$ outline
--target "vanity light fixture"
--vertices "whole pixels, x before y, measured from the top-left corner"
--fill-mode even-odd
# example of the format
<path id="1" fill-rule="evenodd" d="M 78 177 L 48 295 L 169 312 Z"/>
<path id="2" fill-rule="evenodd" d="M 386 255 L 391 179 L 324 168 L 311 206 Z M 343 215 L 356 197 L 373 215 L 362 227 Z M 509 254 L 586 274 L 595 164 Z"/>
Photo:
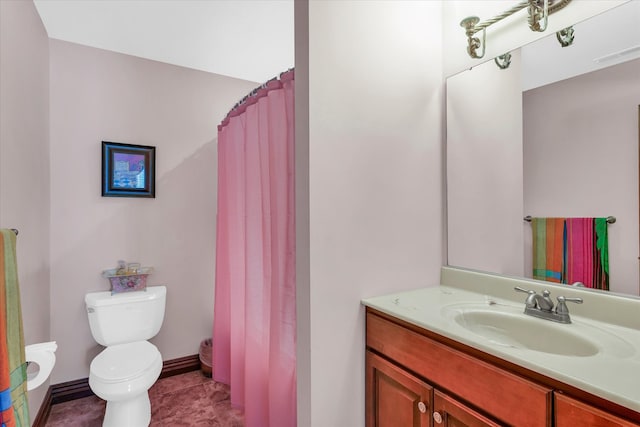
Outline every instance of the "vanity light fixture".
<path id="1" fill-rule="evenodd" d="M 511 62 L 511 56 L 510 52 L 508 52 L 495 58 L 494 60 L 497 66 L 501 69 L 507 69 L 509 66 Z"/>
<path id="2" fill-rule="evenodd" d="M 479 18 L 475 16 L 471 16 L 464 19 L 460 22 L 460 26 L 464 28 L 468 43 L 467 52 L 471 58 L 483 58 L 486 48 L 486 29 L 491 25 L 504 19 L 525 8 L 528 8 L 528 21 L 529 27 L 532 31 L 543 32 L 547 29 L 548 23 L 548 16 L 554 12 L 566 6 L 572 0 L 523 0 L 510 9 L 495 17 L 481 23 Z M 482 40 L 474 35 L 482 30 Z"/>
<path id="3" fill-rule="evenodd" d="M 556 31 L 556 36 L 558 41 L 562 47 L 566 47 L 572 45 L 572 44 L 574 40 L 574 31 L 573 26 L 568 27 L 557 32 Z"/>

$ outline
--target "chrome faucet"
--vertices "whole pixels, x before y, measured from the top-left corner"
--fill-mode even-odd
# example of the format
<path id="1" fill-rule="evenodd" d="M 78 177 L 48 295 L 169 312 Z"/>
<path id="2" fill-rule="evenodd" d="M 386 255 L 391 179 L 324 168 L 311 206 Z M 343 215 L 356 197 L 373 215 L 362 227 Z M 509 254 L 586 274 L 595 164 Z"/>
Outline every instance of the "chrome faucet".
<path id="1" fill-rule="evenodd" d="M 516 286 L 514 290 L 528 294 L 525 304 L 525 308 L 524 313 L 532 316 L 565 324 L 571 323 L 569 312 L 566 302 L 574 302 L 579 304 L 583 303 L 582 298 L 570 298 L 562 296 L 557 297 L 558 302 L 554 310 L 554 303 L 550 296 L 550 291 L 544 290 L 541 295 L 536 293 L 536 291 L 524 289 Z"/>

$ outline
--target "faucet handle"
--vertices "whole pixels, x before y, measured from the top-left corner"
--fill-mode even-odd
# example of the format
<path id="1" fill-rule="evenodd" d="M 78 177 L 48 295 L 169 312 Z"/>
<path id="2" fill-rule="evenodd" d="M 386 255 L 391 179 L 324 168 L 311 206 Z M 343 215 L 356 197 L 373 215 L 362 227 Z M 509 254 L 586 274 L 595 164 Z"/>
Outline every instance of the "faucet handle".
<path id="1" fill-rule="evenodd" d="M 582 298 L 577 297 L 573 298 L 569 297 L 559 296 L 557 298 L 559 302 L 563 302 L 564 301 L 568 302 L 572 302 L 576 303 L 581 304 L 584 302 Z"/>
<path id="2" fill-rule="evenodd" d="M 528 290 L 517 286 L 513 288 L 515 289 L 514 290 L 521 292 L 526 293 L 530 295 L 532 294 L 536 294 L 537 293 L 533 290 Z"/>
<path id="3" fill-rule="evenodd" d="M 537 293 L 533 290 L 528 290 L 517 286 L 513 289 L 519 292 L 527 293 L 529 295 L 528 296 L 525 302 L 525 307 L 530 308 L 535 308 L 536 306 L 536 299 Z"/>
<path id="4" fill-rule="evenodd" d="M 558 303 L 556 307 L 556 313 L 561 314 L 566 314 L 570 313 L 566 305 L 566 302 L 573 302 L 578 304 L 582 304 L 584 299 L 580 298 L 573 298 L 561 296 L 557 296 Z"/>

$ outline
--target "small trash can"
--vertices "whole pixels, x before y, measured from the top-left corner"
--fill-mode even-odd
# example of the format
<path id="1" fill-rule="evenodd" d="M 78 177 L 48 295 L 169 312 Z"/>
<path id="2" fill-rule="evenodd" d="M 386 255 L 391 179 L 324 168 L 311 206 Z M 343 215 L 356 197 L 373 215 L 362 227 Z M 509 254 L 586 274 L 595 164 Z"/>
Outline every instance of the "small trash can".
<path id="1" fill-rule="evenodd" d="M 205 377 L 212 378 L 212 340 L 213 339 L 209 338 L 202 341 L 200 345 L 199 352 L 199 358 L 202 372 Z"/>

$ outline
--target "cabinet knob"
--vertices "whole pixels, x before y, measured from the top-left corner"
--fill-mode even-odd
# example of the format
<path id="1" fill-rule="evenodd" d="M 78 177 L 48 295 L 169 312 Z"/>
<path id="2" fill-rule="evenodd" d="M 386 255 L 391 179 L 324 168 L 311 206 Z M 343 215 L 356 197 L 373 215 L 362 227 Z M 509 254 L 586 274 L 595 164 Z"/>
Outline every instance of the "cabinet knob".
<path id="1" fill-rule="evenodd" d="M 418 408 L 421 413 L 425 413 L 427 409 L 425 404 L 421 401 L 418 404 Z"/>
<path id="2" fill-rule="evenodd" d="M 433 417 L 434 421 L 438 424 L 441 424 L 442 422 L 442 417 L 439 412 L 435 412 L 433 413 Z"/>

